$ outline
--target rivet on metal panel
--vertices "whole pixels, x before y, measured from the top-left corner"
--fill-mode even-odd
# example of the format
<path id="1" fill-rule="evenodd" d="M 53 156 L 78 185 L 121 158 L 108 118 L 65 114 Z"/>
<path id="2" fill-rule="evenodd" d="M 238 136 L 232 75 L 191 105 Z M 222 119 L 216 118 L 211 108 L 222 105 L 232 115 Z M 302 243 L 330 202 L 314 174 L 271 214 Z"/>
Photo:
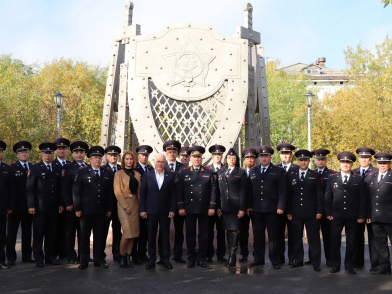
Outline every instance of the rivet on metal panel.
<path id="1" fill-rule="evenodd" d="M 145 78 L 142 79 L 145 80 Z"/>
<path id="2" fill-rule="evenodd" d="M 227 116 L 226 119 L 227 120 L 228 120 Z"/>
<path id="3" fill-rule="evenodd" d="M 234 82 L 234 80 L 231 81 Z"/>
<path id="4" fill-rule="evenodd" d="M 213 50 L 213 48 L 210 49 Z"/>
<path id="5" fill-rule="evenodd" d="M 232 55 L 232 53 L 229 54 Z"/>
<path id="6" fill-rule="evenodd" d="M 167 49 L 167 47 L 164 48 Z"/>
<path id="7" fill-rule="evenodd" d="M 244 99 L 242 102 L 243 103 L 245 103 Z"/>
<path id="8" fill-rule="evenodd" d="M 229 70 L 232 71 L 232 69 Z"/>
<path id="9" fill-rule="evenodd" d="M 153 37 L 156 38 L 156 36 Z"/>
<path id="10" fill-rule="evenodd" d="M 145 69 L 148 69 L 148 67 L 145 67 Z"/>
<path id="11" fill-rule="evenodd" d="M 203 40 L 201 37 L 200 40 Z"/>
<path id="12" fill-rule="evenodd" d="M 131 100 L 134 100 L 134 98 L 131 98 Z"/>
<path id="13" fill-rule="evenodd" d="M 166 84 L 169 85 L 169 83 Z"/>
<path id="14" fill-rule="evenodd" d="M 210 86 L 210 84 L 207 85 Z"/>
<path id="15" fill-rule="evenodd" d="M 231 110 L 231 108 L 228 108 L 228 110 Z"/>
<path id="16" fill-rule="evenodd" d="M 145 52 L 148 53 L 148 51 Z"/>
<path id="17" fill-rule="evenodd" d="M 175 38 L 178 40 L 179 40 L 179 38 Z"/>
<path id="18" fill-rule="evenodd" d="M 163 67 L 160 67 L 161 70 Z"/>

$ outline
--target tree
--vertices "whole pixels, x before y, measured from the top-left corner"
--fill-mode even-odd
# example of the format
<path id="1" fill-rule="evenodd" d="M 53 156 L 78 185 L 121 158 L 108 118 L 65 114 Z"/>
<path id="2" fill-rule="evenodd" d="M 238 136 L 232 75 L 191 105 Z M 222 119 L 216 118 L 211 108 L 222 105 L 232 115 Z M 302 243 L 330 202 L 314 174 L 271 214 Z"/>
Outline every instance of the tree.
<path id="1" fill-rule="evenodd" d="M 384 4 L 384 8 L 390 4 L 390 0 L 382 0 L 382 2 L 380 3 Z"/>

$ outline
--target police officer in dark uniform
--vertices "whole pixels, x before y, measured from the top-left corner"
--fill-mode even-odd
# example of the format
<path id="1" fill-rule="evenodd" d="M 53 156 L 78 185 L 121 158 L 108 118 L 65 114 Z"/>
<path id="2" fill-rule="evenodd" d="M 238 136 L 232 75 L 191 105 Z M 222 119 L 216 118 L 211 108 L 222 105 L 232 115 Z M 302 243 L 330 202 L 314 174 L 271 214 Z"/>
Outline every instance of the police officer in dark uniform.
<path id="1" fill-rule="evenodd" d="M 324 193 L 322 185 L 321 175 L 317 172 L 313 171 L 308 168 L 312 154 L 310 151 L 302 149 L 295 152 L 295 156 L 297 157 L 299 165 L 299 170 L 291 173 L 287 177 L 288 189 L 287 216 L 292 222 L 294 253 L 294 259 L 291 266 L 293 268 L 303 266 L 304 253 L 303 246 L 303 236 L 304 226 L 306 228 L 309 246 L 309 256 L 315 271 L 320 271 L 321 253 L 321 246 L 319 230 L 319 221 L 324 211 Z"/>
<path id="2" fill-rule="evenodd" d="M 9 165 L 4 164 L 1 160 L 2 160 L 3 152 L 6 148 L 7 145 L 4 141 L 0 140 L 0 269 L 9 269 L 10 267 L 5 264 L 5 250 L 4 250 L 6 243 L 6 231 L 7 215 L 11 215 L 13 212 L 10 208 L 10 203 L 15 194 L 15 186 L 13 170 Z"/>
<path id="3" fill-rule="evenodd" d="M 15 196 L 10 204 L 10 210 L 14 212 L 8 215 L 8 221 L 6 245 L 6 253 L 9 266 L 15 265 L 17 257 L 15 248 L 19 225 L 21 226 L 22 261 L 24 262 L 35 263 L 35 260 L 31 258 L 32 252 L 32 215 L 28 213 L 26 193 L 26 183 L 28 171 L 32 163 L 28 162 L 30 151 L 32 147 L 30 143 L 26 141 L 21 141 L 13 145 L 13 150 L 18 158 L 18 161 L 9 165 L 13 168 L 13 173 L 15 176 Z"/>
<path id="4" fill-rule="evenodd" d="M 72 188 L 75 181 L 76 174 L 79 169 L 87 166 L 84 159 L 88 149 L 89 149 L 88 144 L 82 141 L 75 141 L 70 146 L 70 150 L 74 159 L 74 161 L 65 165 L 62 170 L 62 177 L 60 183 L 60 188 L 65 207 L 65 213 L 66 233 L 65 244 L 68 263 L 73 264 L 79 264 L 81 246 L 80 245 L 81 237 L 80 222 L 74 211 L 73 206 Z M 76 232 L 78 237 L 78 255 L 75 250 L 75 242 Z"/>
<path id="5" fill-rule="evenodd" d="M 376 157 L 378 170 L 366 177 L 364 181 L 368 194 L 368 206 L 367 224 L 372 224 L 372 229 L 374 237 L 374 244 L 377 254 L 377 268 L 373 268 L 373 263 L 372 265 L 371 273 L 379 275 L 391 274 L 390 252 L 388 246 L 388 236 L 391 241 L 392 239 L 392 216 L 391 212 L 392 202 L 392 172 L 390 168 L 391 166 L 392 155 L 385 152 L 379 152 L 374 155 L 375 159 Z"/>
<path id="6" fill-rule="evenodd" d="M 286 226 L 287 224 L 288 240 L 288 251 L 287 249 L 288 254 L 289 264 L 291 265 L 293 260 L 294 248 L 292 233 L 291 222 L 287 217 L 286 213 L 278 216 L 279 220 L 278 239 L 279 237 L 279 255 L 281 263 L 285 263 L 285 238 Z M 280 153 L 281 163 L 276 165 L 282 167 L 287 175 L 297 170 L 298 172 L 299 166 L 293 163 L 292 162 L 293 155 L 292 151 L 295 150 L 295 146 L 287 143 L 282 143 L 277 145 L 277 149 Z"/>
<path id="7" fill-rule="evenodd" d="M 58 214 L 63 212 L 64 208 L 60 190 L 60 181 L 62 169 L 59 165 L 53 164 L 53 153 L 57 146 L 52 143 L 43 143 L 38 146 L 41 151 L 42 161 L 31 166 L 28 175 L 26 185 L 27 200 L 28 212 L 33 215 L 33 243 L 34 255 L 37 267 L 44 267 L 44 257 L 47 264 L 59 265 L 60 263 L 56 257 L 55 244 L 56 233 L 58 221 Z M 42 248 L 44 242 L 44 251 Z"/>
<path id="8" fill-rule="evenodd" d="M 81 232 L 81 259 L 79 267 L 80 270 L 87 268 L 90 257 L 90 238 L 91 230 L 93 230 L 93 252 L 94 266 L 98 266 L 102 268 L 108 268 L 108 266 L 104 261 L 102 246 L 107 237 L 107 220 L 111 215 L 113 207 L 113 173 L 109 171 L 105 168 L 101 167 L 102 159 L 104 155 L 104 149 L 99 146 L 93 146 L 87 151 L 87 156 L 90 160 L 91 165 L 87 167 L 81 168 L 77 171 L 72 189 L 74 209 L 76 216 L 80 218 Z"/>
<path id="9" fill-rule="evenodd" d="M 247 261 L 248 256 L 249 252 L 248 245 L 249 247 L 249 226 L 251 218 L 245 213 L 244 217 L 242 218 L 240 231 L 239 232 L 239 239 L 241 258 L 238 260 L 241 262 Z M 246 166 L 245 172 L 248 180 L 249 176 L 250 169 L 254 167 L 256 163 L 257 155 L 256 149 L 252 148 L 245 148 L 242 152 L 242 157 L 244 158 L 244 162 Z"/>
<path id="10" fill-rule="evenodd" d="M 111 221 L 112 225 L 112 248 L 113 260 L 119 260 L 121 255 L 120 254 L 120 243 L 122 236 L 121 228 L 121 224 L 118 217 L 117 208 L 117 200 L 114 194 L 113 203 L 113 209 L 112 214 L 107 220 L 107 231 L 108 233 Z M 114 174 L 116 171 L 121 170 L 121 165 L 117 164 L 119 157 L 121 153 L 121 148 L 114 146 L 110 146 L 105 149 L 106 156 L 108 163 L 102 167 L 105 167 Z M 105 250 L 106 244 L 106 239 L 103 245 L 103 250 Z M 106 256 L 105 251 L 103 256 Z"/>
<path id="11" fill-rule="evenodd" d="M 353 153 L 345 151 L 338 154 L 338 158 L 340 165 L 341 172 L 330 175 L 326 183 L 325 202 L 325 211 L 327 218 L 331 220 L 331 267 L 330 273 L 336 273 L 340 271 L 341 259 L 341 233 L 344 226 L 346 235 L 346 244 L 345 269 L 351 273 L 356 274 L 355 266 L 356 264 L 356 241 L 357 223 L 364 222 L 366 215 L 366 189 L 363 182 L 362 176 L 355 174 L 351 170 L 356 157 Z"/>
<path id="12" fill-rule="evenodd" d="M 147 254 L 147 243 L 148 239 L 147 226 L 147 220 L 140 217 L 139 221 L 140 233 L 139 238 L 134 238 L 133 248 L 131 254 L 132 258 L 132 262 L 137 265 L 142 264 L 142 260 L 145 261 L 149 261 Z M 136 166 L 135 170 L 140 173 L 142 179 L 144 173 L 153 170 L 152 166 L 148 165 L 148 160 L 149 156 L 153 151 L 152 147 L 148 145 L 142 145 L 136 148 L 136 152 L 138 155 L 138 162 Z"/>
<path id="13" fill-rule="evenodd" d="M 269 257 L 272 264 L 275 269 L 280 269 L 280 265 L 281 261 L 279 256 L 278 233 L 278 215 L 283 214 L 286 208 L 287 192 L 287 188 L 286 175 L 283 168 L 275 166 L 271 163 L 271 156 L 275 152 L 270 146 L 262 145 L 257 148 L 257 152 L 259 156 L 260 165 L 256 166 L 250 170 L 247 185 L 248 202 L 247 207 L 247 214 L 253 213 L 252 219 L 254 242 L 254 262 L 249 266 L 256 266 L 265 264 L 265 229 L 267 228 L 269 240 Z"/>
<path id="14" fill-rule="evenodd" d="M 188 252 L 188 268 L 194 268 L 196 261 L 199 267 L 206 267 L 205 259 L 207 250 L 208 234 L 208 226 L 209 216 L 213 216 L 215 213 L 217 199 L 216 174 L 211 170 L 202 166 L 202 156 L 205 152 L 205 148 L 200 146 L 192 146 L 187 151 L 191 158 L 191 167 L 184 169 L 180 172 L 179 178 L 177 184 L 177 205 L 180 215 L 185 216 L 186 234 L 186 241 Z M 199 248 L 196 254 L 196 230 L 197 224 L 199 229 L 198 240 Z"/>
<path id="15" fill-rule="evenodd" d="M 366 147 L 362 147 L 355 150 L 359 158 L 360 167 L 353 170 L 353 172 L 361 175 L 364 179 L 370 174 L 379 170 L 371 164 L 372 156 L 376 153 L 373 149 Z M 365 246 L 365 223 L 358 223 L 357 240 L 357 246 L 356 265 L 357 267 L 364 266 Z M 369 253 L 371 264 L 371 269 L 377 268 L 377 254 L 376 249 L 374 246 L 374 238 L 371 223 L 366 225 L 368 236 L 368 241 Z"/>
<path id="16" fill-rule="evenodd" d="M 186 168 L 186 166 L 176 160 L 176 159 L 179 154 L 179 150 L 181 150 L 181 145 L 178 141 L 174 140 L 167 140 L 163 145 L 163 150 L 165 151 L 166 155 L 167 162 L 165 166 L 165 172 L 174 175 L 174 181 L 175 189 L 177 189 L 176 185 L 177 185 L 179 173 L 182 170 Z M 175 235 L 173 252 L 174 250 L 174 257 L 171 259 L 180 263 L 186 263 L 182 256 L 183 251 L 184 233 L 184 228 L 185 216 L 180 216 L 176 208 L 175 214 L 173 220 Z M 161 257 L 161 246 L 159 246 L 160 254 Z"/>
<path id="17" fill-rule="evenodd" d="M 55 250 L 58 257 L 59 255 L 59 259 L 63 259 L 67 257 L 66 250 L 66 226 L 65 213 L 61 213 L 58 217 L 58 222 L 57 226 L 56 239 Z M 54 160 L 52 164 L 57 164 L 63 168 L 66 164 L 70 163 L 70 161 L 66 160 L 66 155 L 69 149 L 70 145 L 70 140 L 63 138 L 58 138 L 52 142 L 58 147 L 55 151 L 56 155 L 56 159 Z"/>
<path id="18" fill-rule="evenodd" d="M 222 220 L 221 215 L 215 214 L 209 218 L 209 228 L 208 243 L 206 259 L 207 262 L 211 262 L 214 254 L 214 244 L 213 244 L 215 236 L 214 231 L 214 226 L 216 229 L 216 236 L 217 248 L 216 250 L 217 260 L 224 262 L 228 261 L 225 257 L 226 248 L 225 235 L 225 231 Z M 216 173 L 219 171 L 224 171 L 226 167 L 222 162 L 223 153 L 227 150 L 224 146 L 216 144 L 210 147 L 209 151 L 212 155 L 212 163 L 205 167 L 212 170 Z"/>
<path id="19" fill-rule="evenodd" d="M 188 148 L 189 150 L 189 146 L 182 146 L 179 151 L 179 157 L 180 161 L 184 166 L 189 167 L 190 157 L 187 153 Z"/>

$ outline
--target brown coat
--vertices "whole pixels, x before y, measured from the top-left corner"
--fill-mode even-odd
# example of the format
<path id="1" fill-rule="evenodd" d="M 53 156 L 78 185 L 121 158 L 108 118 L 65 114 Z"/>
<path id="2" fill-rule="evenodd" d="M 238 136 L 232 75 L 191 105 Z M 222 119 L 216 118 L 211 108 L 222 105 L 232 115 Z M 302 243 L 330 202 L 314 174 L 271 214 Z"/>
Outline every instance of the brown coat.
<path id="1" fill-rule="evenodd" d="M 137 202 L 139 202 L 140 196 L 141 176 L 138 172 L 134 170 L 134 175 L 138 182 L 138 185 L 137 194 L 133 196 L 129 188 L 129 177 L 125 172 L 124 170 L 120 170 L 115 173 L 114 178 L 114 182 L 113 186 L 115 195 L 119 203 L 123 209 L 125 209 L 129 206 L 127 200 L 126 202 L 126 198 L 131 198 L 136 196 L 137 198 Z"/>

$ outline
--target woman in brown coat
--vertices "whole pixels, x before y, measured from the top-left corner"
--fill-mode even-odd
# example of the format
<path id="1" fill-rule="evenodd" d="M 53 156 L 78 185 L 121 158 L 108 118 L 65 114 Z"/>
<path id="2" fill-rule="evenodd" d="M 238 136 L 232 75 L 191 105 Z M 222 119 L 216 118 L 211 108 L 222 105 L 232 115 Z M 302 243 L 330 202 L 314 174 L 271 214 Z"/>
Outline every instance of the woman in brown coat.
<path id="1" fill-rule="evenodd" d="M 118 201 L 117 205 L 118 209 L 118 216 L 121 223 L 123 232 L 120 244 L 120 267 L 124 268 L 129 267 L 133 267 L 130 257 L 131 251 L 133 246 L 134 238 L 139 237 L 139 201 L 140 195 L 141 175 L 135 170 L 136 164 L 136 159 L 134 154 L 130 151 L 126 151 L 122 156 L 121 165 L 122 169 L 116 172 L 114 178 L 114 192 Z"/>

